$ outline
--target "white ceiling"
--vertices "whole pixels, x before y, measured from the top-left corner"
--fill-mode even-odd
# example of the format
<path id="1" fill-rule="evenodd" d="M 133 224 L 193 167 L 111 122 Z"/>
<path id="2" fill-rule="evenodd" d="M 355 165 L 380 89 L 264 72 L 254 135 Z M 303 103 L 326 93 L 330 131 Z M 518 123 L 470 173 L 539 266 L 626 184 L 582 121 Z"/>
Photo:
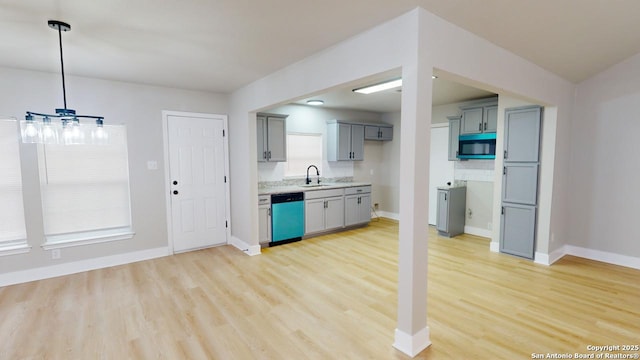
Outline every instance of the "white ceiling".
<path id="1" fill-rule="evenodd" d="M 71 23 L 72 31 L 63 35 L 66 73 L 70 74 L 139 83 L 227 93 L 294 62 L 298 61 L 342 40 L 420 6 L 509 50 L 573 82 L 579 82 L 640 51 L 640 1 L 634 0 L 392 0 L 198 0 L 186 1 L 164 0 L 121 0 L 99 1 L 75 0 L 0 0 L 0 66 L 51 72 L 59 72 L 57 35 L 45 24 L 50 18 Z"/>

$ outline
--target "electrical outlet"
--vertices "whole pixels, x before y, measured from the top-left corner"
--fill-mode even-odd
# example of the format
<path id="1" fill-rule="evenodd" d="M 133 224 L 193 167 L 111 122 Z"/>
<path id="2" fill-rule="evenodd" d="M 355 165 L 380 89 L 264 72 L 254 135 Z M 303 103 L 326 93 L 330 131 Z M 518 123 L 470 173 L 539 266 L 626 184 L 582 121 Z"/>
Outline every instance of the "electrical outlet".
<path id="1" fill-rule="evenodd" d="M 379 204 L 378 203 L 374 203 L 374 209 L 377 210 L 378 210 Z"/>
<path id="2" fill-rule="evenodd" d="M 59 249 L 53 249 L 51 252 L 51 256 L 53 260 L 56 260 L 61 258 L 61 250 Z"/>

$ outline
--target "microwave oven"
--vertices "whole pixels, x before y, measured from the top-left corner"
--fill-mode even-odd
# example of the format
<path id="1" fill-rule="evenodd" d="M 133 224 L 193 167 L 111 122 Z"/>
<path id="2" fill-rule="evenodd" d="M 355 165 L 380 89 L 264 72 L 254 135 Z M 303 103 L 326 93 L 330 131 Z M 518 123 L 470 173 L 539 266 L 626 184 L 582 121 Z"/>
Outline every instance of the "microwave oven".
<path id="1" fill-rule="evenodd" d="M 496 143 L 496 133 L 482 133 L 478 134 L 459 135 L 458 159 L 495 159 Z"/>

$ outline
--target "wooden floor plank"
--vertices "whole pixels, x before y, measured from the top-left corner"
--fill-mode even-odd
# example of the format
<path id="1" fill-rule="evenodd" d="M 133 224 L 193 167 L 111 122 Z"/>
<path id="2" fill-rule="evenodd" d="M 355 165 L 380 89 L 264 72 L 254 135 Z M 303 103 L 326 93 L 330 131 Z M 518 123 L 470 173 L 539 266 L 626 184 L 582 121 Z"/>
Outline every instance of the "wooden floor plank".
<path id="1" fill-rule="evenodd" d="M 226 246 L 84 273 L 0 288 L 0 359 L 157 359 L 405 359 L 409 358 L 392 347 L 397 308 L 397 222 L 381 219 L 364 228 L 308 239 L 301 242 L 265 249 L 261 256 L 249 257 L 232 247 Z M 495 359 L 530 358 L 532 353 L 588 353 L 586 345 L 637 344 L 640 340 L 640 271 L 568 256 L 549 267 L 511 256 L 489 252 L 488 239 L 467 235 L 449 239 L 440 237 L 430 228 L 428 288 L 428 321 L 433 345 L 415 358 L 422 359 Z"/>

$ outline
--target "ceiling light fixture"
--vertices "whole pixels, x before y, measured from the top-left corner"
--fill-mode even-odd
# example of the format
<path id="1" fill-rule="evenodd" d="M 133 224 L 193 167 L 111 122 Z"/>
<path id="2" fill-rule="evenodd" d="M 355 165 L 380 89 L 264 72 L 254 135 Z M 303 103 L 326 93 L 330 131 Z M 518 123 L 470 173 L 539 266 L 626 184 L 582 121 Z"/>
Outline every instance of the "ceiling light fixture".
<path id="1" fill-rule="evenodd" d="M 55 114 L 38 113 L 29 111 L 26 112 L 25 120 L 21 120 L 21 134 L 23 143 L 70 144 L 105 143 L 108 139 L 108 135 L 103 126 L 103 116 L 81 115 L 77 115 L 75 110 L 67 108 L 62 41 L 62 32 L 66 32 L 71 30 L 70 25 L 64 22 L 53 20 L 48 20 L 48 26 L 58 32 L 64 108 L 55 108 Z M 96 127 L 92 129 L 90 136 L 85 136 L 85 126 L 80 124 L 80 119 L 90 119 L 95 122 Z M 60 123 L 53 123 L 51 119 L 59 119 Z M 40 123 L 37 119 L 41 119 Z"/>
<path id="2" fill-rule="evenodd" d="M 365 94 L 369 94 L 386 90 L 396 88 L 402 86 L 402 78 L 396 79 L 376 84 L 360 88 L 353 89 L 352 91 L 355 92 Z"/>
<path id="3" fill-rule="evenodd" d="M 322 100 L 317 99 L 313 99 L 311 100 L 307 100 L 306 104 L 314 106 L 319 106 L 324 105 L 324 101 Z"/>

